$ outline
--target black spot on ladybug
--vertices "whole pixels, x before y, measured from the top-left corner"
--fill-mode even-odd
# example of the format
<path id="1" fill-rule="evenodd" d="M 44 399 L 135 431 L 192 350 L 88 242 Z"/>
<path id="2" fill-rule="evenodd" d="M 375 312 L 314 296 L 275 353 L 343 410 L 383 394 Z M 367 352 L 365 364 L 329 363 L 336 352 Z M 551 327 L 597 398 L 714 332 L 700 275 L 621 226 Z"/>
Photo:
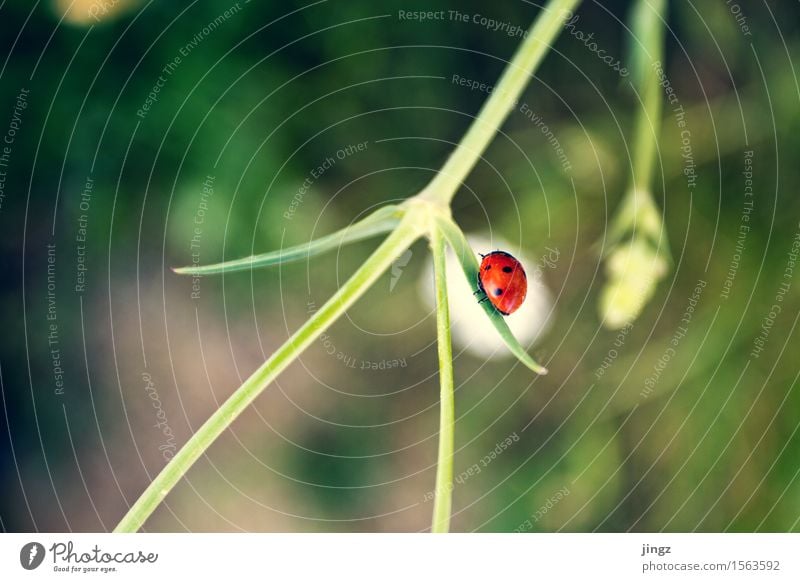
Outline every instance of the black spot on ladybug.
<path id="1" fill-rule="evenodd" d="M 499 288 L 494 291 L 495 296 L 499 296 L 503 294 L 503 289 L 499 289 Z"/>
<path id="2" fill-rule="evenodd" d="M 514 270 L 509 266 L 505 266 L 502 268 L 503 272 L 508 273 L 510 273 Z"/>
<path id="3" fill-rule="evenodd" d="M 488 265 L 483 269 L 487 271 L 491 269 L 491 265 Z"/>

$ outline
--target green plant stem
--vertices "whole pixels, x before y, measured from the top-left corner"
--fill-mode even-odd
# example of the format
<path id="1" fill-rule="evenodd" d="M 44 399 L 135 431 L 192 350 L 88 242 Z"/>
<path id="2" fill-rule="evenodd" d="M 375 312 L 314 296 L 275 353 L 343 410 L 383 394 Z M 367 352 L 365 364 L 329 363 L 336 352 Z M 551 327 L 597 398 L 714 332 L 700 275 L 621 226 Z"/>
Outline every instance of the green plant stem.
<path id="1" fill-rule="evenodd" d="M 506 68 L 491 94 L 461 141 L 426 190 L 425 197 L 443 204 L 449 204 L 460 185 L 469 173 L 518 101 L 522 93 L 547 52 L 580 0 L 550 0 L 530 29 L 526 38 Z"/>
<path id="2" fill-rule="evenodd" d="M 633 79 L 638 82 L 637 90 L 642 103 L 636 117 L 632 145 L 632 155 L 631 182 L 611 231 L 610 241 L 614 243 L 635 225 L 645 235 L 657 243 L 663 236 L 663 227 L 660 213 L 651 193 L 653 174 L 662 124 L 663 96 L 659 77 L 654 65 L 662 61 L 664 46 L 664 25 L 665 0 L 638 0 L 632 12 L 632 25 L 633 43 L 637 43 L 635 51 L 637 67 Z"/>
<path id="3" fill-rule="evenodd" d="M 214 441 L 293 360 L 333 323 L 363 294 L 404 250 L 424 232 L 420 225 L 426 222 L 411 210 L 397 227 L 339 290 L 225 401 L 215 413 L 205 422 L 156 477 L 116 527 L 114 532 L 134 532 L 138 530 L 170 491 Z"/>
<path id="4" fill-rule="evenodd" d="M 639 91 L 642 104 L 637 117 L 634 138 L 632 183 L 635 190 L 648 190 L 651 184 L 656 151 L 660 135 L 663 104 L 662 89 L 654 65 L 662 61 L 665 25 L 662 20 L 665 7 L 665 0 L 637 0 L 632 17 L 634 27 L 633 34 L 637 37 L 632 41 L 641 43 L 639 60 L 640 68 L 636 77 L 639 81 Z"/>
<path id="5" fill-rule="evenodd" d="M 434 505 L 431 532 L 436 533 L 447 533 L 449 529 L 452 501 L 455 416 L 454 385 L 451 336 L 446 273 L 445 245 L 441 232 L 434 225 L 431 235 L 431 246 L 433 257 L 436 294 L 437 328 L 437 340 L 439 364 L 440 394 L 440 419 L 439 440 Z"/>
<path id="6" fill-rule="evenodd" d="M 503 74 L 495 89 L 464 137 L 438 174 L 424 190 L 405 205 L 407 211 L 396 228 L 343 286 L 223 403 L 178 452 L 147 488 L 116 527 L 114 532 L 133 532 L 138 530 L 177 483 L 214 441 L 263 390 L 321 333 L 349 308 L 411 243 L 425 232 L 430 233 L 434 253 L 437 301 L 437 321 L 441 392 L 441 421 L 436 493 L 432 531 L 448 532 L 451 506 L 454 430 L 454 400 L 452 353 L 445 273 L 444 242 L 436 222 L 443 210 L 449 217 L 449 204 L 462 181 L 471 170 L 508 115 L 566 20 L 581 0 L 550 0 Z M 278 252 L 213 266 L 182 269 L 184 273 L 248 269 L 282 262 L 286 253 Z M 308 254 L 329 250 L 333 243 L 341 244 L 337 233 L 322 241 L 291 250 Z M 545 373 L 517 344 L 516 354 L 534 370 Z M 504 339 L 513 338 L 507 328 L 495 323 Z M 360 235 L 376 234 L 372 226 Z M 379 224 L 378 231 L 387 225 Z"/>

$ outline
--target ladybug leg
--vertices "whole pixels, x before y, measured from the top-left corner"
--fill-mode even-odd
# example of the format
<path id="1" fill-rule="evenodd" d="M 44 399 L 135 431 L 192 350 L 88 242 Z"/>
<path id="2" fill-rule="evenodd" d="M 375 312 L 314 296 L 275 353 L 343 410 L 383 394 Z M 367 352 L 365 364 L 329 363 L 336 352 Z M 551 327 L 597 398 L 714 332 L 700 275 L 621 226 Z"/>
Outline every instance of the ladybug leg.
<path id="1" fill-rule="evenodd" d="M 480 304 L 488 300 L 488 296 L 485 296 L 479 300 L 478 303 L 479 304 Z"/>

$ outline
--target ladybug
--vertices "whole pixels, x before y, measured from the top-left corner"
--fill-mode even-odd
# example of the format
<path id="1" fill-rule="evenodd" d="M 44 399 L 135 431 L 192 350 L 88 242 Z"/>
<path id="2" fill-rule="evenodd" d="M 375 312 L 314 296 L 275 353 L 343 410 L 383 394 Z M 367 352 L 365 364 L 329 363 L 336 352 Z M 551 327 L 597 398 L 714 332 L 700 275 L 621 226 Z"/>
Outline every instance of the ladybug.
<path id="1" fill-rule="evenodd" d="M 527 276 L 520 262 L 510 254 L 499 250 L 481 256 L 482 260 L 480 266 L 478 278 L 478 292 L 485 295 L 479 302 L 489 300 L 496 310 L 506 317 L 518 309 L 525 299 L 527 292 Z"/>

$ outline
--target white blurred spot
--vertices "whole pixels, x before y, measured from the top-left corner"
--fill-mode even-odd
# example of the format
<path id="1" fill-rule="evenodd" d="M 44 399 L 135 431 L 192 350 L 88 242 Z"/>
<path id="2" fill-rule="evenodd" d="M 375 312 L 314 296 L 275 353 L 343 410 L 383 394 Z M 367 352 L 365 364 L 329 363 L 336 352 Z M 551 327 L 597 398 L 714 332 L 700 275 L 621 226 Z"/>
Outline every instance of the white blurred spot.
<path id="1" fill-rule="evenodd" d="M 483 359 L 496 359 L 513 357 L 479 304 L 480 295 L 473 294 L 477 289 L 477 282 L 468 282 L 454 253 L 447 247 L 446 272 L 449 296 L 452 337 L 455 349 L 464 349 L 471 354 Z M 506 241 L 496 238 L 492 239 L 479 235 L 466 235 L 471 247 L 477 253 L 487 253 L 497 249 L 509 251 L 521 262 L 528 278 L 528 290 L 526 299 L 517 311 L 505 318 L 510 328 L 523 346 L 530 347 L 547 331 L 552 303 L 552 295 L 542 281 L 542 270 L 555 267 L 551 257 L 538 261 L 519 253 Z M 426 267 L 422 270 L 418 288 L 424 302 L 432 309 L 435 305 L 432 259 L 429 255 Z"/>

